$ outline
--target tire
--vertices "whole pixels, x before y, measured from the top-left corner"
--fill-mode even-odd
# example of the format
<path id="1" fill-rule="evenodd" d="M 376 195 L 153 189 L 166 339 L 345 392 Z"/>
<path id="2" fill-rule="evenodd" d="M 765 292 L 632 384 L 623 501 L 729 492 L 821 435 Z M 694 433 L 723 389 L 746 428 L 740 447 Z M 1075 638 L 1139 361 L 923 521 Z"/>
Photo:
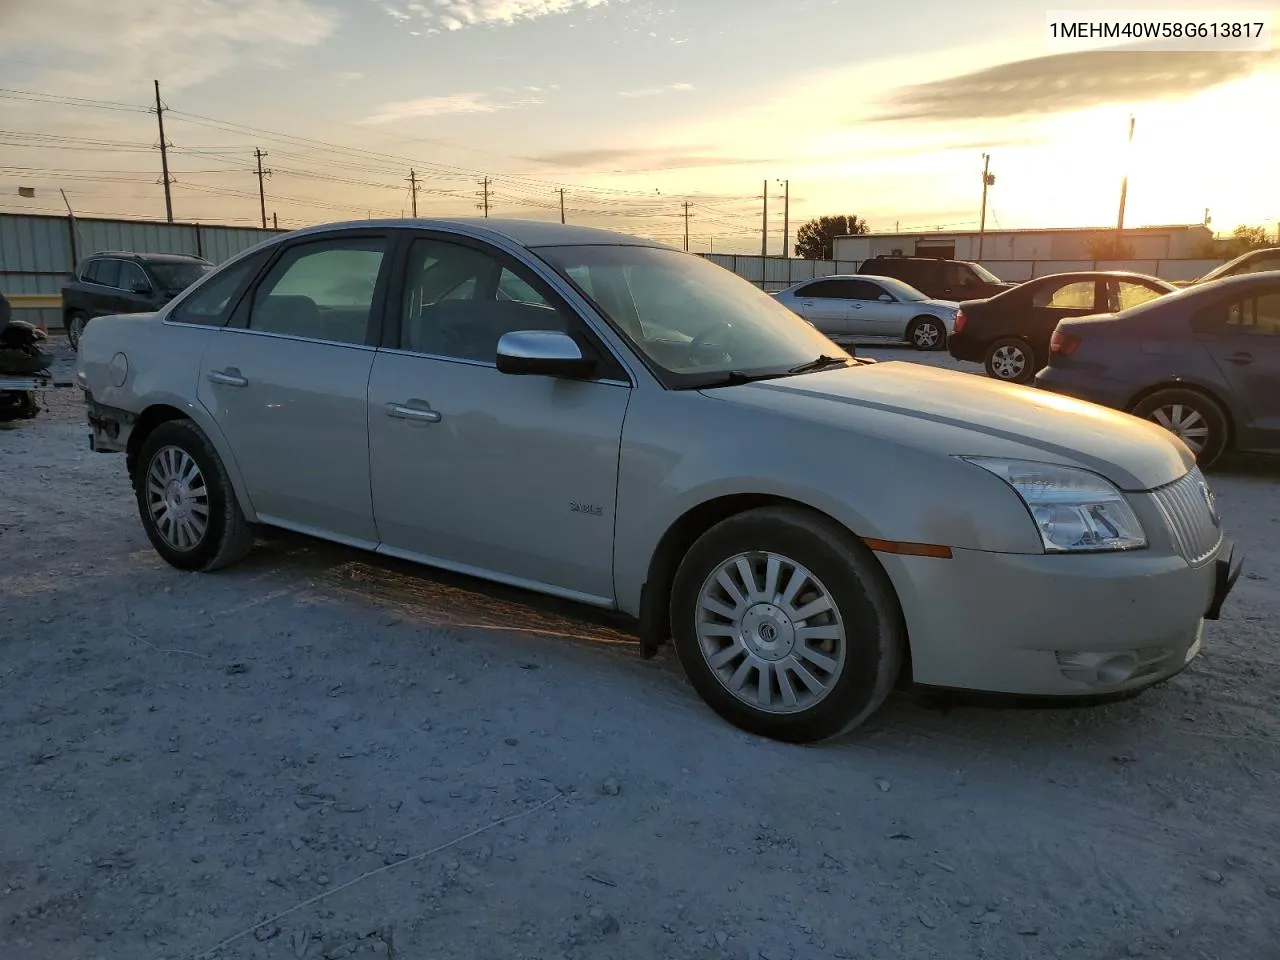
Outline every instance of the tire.
<path id="1" fill-rule="evenodd" d="M 1157 423 L 1183 440 L 1196 456 L 1198 465 L 1206 469 L 1219 459 L 1227 449 L 1230 435 L 1230 424 L 1227 414 L 1217 402 L 1199 391 L 1182 388 L 1169 388 L 1157 391 L 1136 404 L 1131 412 L 1136 416 Z"/>
<path id="2" fill-rule="evenodd" d="M 988 348 L 984 363 L 988 376 L 1003 382 L 1022 384 L 1030 383 L 1037 370 L 1034 350 L 1026 341 L 1016 337 L 1007 337 L 996 341 Z"/>
<path id="3" fill-rule="evenodd" d="M 208 572 L 230 566 L 244 558 L 253 547 L 253 531 L 243 514 L 225 468 L 209 440 L 197 426 L 188 420 L 173 420 L 160 424 L 144 439 L 136 459 L 132 480 L 142 524 L 154 548 L 166 562 L 179 569 Z M 157 481 L 186 473 L 192 463 L 198 472 L 189 486 L 170 491 L 176 498 L 160 492 L 164 489 Z M 200 507 L 204 508 L 205 526 L 198 536 L 191 533 L 199 528 Z M 165 514 L 170 513 L 170 523 L 161 522 Z M 186 517 L 186 526 L 177 520 Z M 199 494 L 202 479 L 204 495 Z"/>
<path id="4" fill-rule="evenodd" d="M 947 342 L 947 332 L 944 324 L 939 319 L 929 316 L 922 316 L 913 319 L 907 329 L 906 339 L 916 350 L 925 351 L 945 350 Z"/>
<path id="5" fill-rule="evenodd" d="M 883 704 L 900 673 L 906 642 L 900 607 L 887 576 L 866 546 L 834 523 L 802 509 L 769 506 L 730 517 L 704 533 L 689 550 L 676 572 L 671 601 L 671 632 L 679 659 L 694 688 L 722 718 L 748 732 L 785 742 L 806 743 L 830 738 L 859 725 Z M 726 566 L 742 600 L 734 604 L 737 627 L 703 604 L 730 596 L 716 577 Z M 814 602 L 813 587 L 824 592 L 833 609 L 795 617 Z M 800 567 L 806 579 L 790 601 L 786 597 L 793 573 Z M 762 669 L 769 671 L 768 705 L 761 704 L 758 690 Z M 794 669 L 800 664 L 823 690 L 815 693 Z M 753 575 L 753 590 L 746 595 L 739 557 Z M 780 560 L 770 596 L 768 578 L 769 557 Z M 796 625 L 821 632 L 807 642 L 796 636 Z M 796 703 L 783 700 L 783 675 Z M 812 659 L 814 653 L 823 657 L 826 668 Z"/>
<path id="6" fill-rule="evenodd" d="M 75 310 L 66 315 L 65 322 L 66 331 L 69 343 L 73 350 L 78 349 L 78 344 L 84 328 L 88 321 L 87 315 L 82 311 Z"/>

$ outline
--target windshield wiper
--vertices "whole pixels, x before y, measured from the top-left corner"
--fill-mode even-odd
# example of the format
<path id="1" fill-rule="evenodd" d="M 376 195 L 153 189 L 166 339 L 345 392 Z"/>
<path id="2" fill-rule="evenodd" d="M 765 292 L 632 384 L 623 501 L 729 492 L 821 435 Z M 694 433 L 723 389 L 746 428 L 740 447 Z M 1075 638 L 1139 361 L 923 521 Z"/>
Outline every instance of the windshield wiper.
<path id="1" fill-rule="evenodd" d="M 786 373 L 774 372 L 750 373 L 740 371 L 729 371 L 724 374 L 688 385 L 685 389 L 702 389 L 733 386 L 786 376 Z"/>
<path id="2" fill-rule="evenodd" d="M 788 374 L 799 374 L 816 371 L 836 366 L 847 366 L 851 359 L 847 357 L 836 357 L 821 355 L 815 359 L 789 369 Z"/>

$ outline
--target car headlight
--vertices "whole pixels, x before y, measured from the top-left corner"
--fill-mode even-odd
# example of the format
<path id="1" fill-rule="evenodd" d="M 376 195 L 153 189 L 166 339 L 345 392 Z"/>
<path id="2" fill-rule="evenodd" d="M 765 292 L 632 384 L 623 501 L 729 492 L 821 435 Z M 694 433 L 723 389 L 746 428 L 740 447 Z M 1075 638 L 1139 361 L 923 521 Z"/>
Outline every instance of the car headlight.
<path id="1" fill-rule="evenodd" d="M 1038 528 L 1045 551 L 1054 553 L 1132 550 L 1145 547 L 1147 542 L 1141 523 L 1120 490 L 1108 480 L 1087 470 L 1039 462 L 972 457 L 965 460 L 1003 479 L 1020 497 Z"/>

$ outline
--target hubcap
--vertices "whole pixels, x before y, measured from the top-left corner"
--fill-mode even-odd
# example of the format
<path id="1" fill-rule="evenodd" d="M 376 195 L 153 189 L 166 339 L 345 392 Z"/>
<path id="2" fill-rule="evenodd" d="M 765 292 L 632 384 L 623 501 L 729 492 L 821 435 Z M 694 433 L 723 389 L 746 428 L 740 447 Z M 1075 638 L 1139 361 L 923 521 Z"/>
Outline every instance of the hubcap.
<path id="1" fill-rule="evenodd" d="M 1026 354 L 1019 348 L 1010 344 L 997 348 L 992 357 L 992 368 L 998 378 L 1007 380 L 1016 378 L 1021 374 L 1026 365 Z"/>
<path id="2" fill-rule="evenodd" d="M 69 339 L 78 342 L 82 334 L 84 326 L 84 322 L 83 318 L 79 316 L 74 316 L 71 321 L 71 328 L 69 332 Z"/>
<path id="3" fill-rule="evenodd" d="M 168 545 L 179 551 L 190 551 L 202 543 L 207 532 L 209 513 L 209 496 L 206 484 L 198 465 L 190 455 L 179 447 L 167 446 L 156 452 L 149 466 L 146 479 L 146 499 L 148 511 L 154 526 Z"/>
<path id="4" fill-rule="evenodd" d="M 924 323 L 917 327 L 914 334 L 914 338 L 917 345 L 924 347 L 932 347 L 939 341 L 939 332 L 936 326 L 930 323 Z"/>
<path id="5" fill-rule="evenodd" d="M 1208 440 L 1209 434 L 1209 426 L 1204 416 L 1193 407 L 1183 404 L 1170 404 L 1154 410 L 1150 418 L 1179 437 L 1196 455 L 1202 452 Z"/>
<path id="6" fill-rule="evenodd" d="M 791 559 L 775 553 L 753 552 L 740 554 L 725 561 L 707 578 L 699 592 L 696 629 L 700 651 L 716 678 L 730 694 L 754 709 L 778 715 L 809 710 L 829 694 L 842 673 L 846 656 L 846 636 L 841 616 L 829 591 L 811 572 Z"/>

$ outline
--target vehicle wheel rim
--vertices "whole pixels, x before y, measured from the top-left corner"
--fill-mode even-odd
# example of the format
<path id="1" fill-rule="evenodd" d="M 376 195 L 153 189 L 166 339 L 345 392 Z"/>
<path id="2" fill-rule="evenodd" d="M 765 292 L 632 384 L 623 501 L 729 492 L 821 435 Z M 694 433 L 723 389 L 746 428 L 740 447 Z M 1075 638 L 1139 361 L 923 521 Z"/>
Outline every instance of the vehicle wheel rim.
<path id="1" fill-rule="evenodd" d="M 84 324 L 83 319 L 79 316 L 74 316 L 70 323 L 69 338 L 73 344 L 78 343 L 83 330 Z"/>
<path id="2" fill-rule="evenodd" d="M 845 627 L 831 593 L 811 571 L 783 555 L 766 552 L 741 553 L 718 565 L 699 590 L 695 627 L 700 651 L 715 678 L 730 694 L 751 708 L 768 714 L 793 714 L 811 709 L 830 694 L 843 672 L 847 651 Z"/>
<path id="3" fill-rule="evenodd" d="M 937 344 L 939 337 L 939 332 L 937 327 L 931 323 L 925 323 L 918 326 L 914 333 L 914 340 L 917 345 L 923 347 L 932 347 Z"/>
<path id="4" fill-rule="evenodd" d="M 1206 418 L 1194 407 L 1184 404 L 1168 404 L 1154 410 L 1151 419 L 1180 438 L 1194 453 L 1199 454 L 1204 450 L 1209 437 L 1210 429 Z"/>
<path id="5" fill-rule="evenodd" d="M 194 549 L 203 542 L 208 528 L 209 508 L 209 493 L 204 477 L 194 459 L 183 449 L 173 446 L 166 446 L 157 451 L 150 463 L 146 478 L 146 500 L 149 515 L 156 529 L 167 544 L 175 550 L 187 552 Z"/>
<path id="6" fill-rule="evenodd" d="M 1020 375 L 1026 366 L 1026 359 L 1022 350 L 1017 347 L 1008 345 L 998 348 L 994 353 L 992 359 L 992 369 L 1000 379 L 1014 379 Z"/>

